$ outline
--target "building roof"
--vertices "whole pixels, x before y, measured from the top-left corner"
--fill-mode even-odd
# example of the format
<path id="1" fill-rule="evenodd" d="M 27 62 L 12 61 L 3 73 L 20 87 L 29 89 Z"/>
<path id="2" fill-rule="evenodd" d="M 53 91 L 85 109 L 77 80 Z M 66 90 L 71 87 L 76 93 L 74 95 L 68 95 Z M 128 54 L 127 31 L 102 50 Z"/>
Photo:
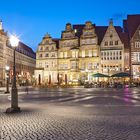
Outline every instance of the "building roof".
<path id="1" fill-rule="evenodd" d="M 100 45 L 107 30 L 108 26 L 96 26 L 94 23 L 93 25 L 95 28 L 95 33 L 97 34 L 98 40 L 98 44 Z M 85 26 L 85 24 L 79 24 L 77 25 L 73 25 L 73 29 L 76 30 L 74 29 L 78 30 L 76 32 L 76 36 L 80 37 L 82 34 L 83 29 Z M 116 30 L 116 31 L 118 34 L 121 39 L 121 34 L 123 30 L 122 29 L 120 26 L 114 26 Z"/>
<path id="2" fill-rule="evenodd" d="M 59 40 L 61 39 L 55 38 L 51 39 L 56 43 L 56 47 L 58 50 L 59 46 Z"/>
<path id="3" fill-rule="evenodd" d="M 123 41 L 124 47 L 124 48 L 129 50 L 130 47 L 129 42 L 129 38 L 128 33 L 123 32 L 123 33 L 120 34 L 121 38 L 120 36 L 122 43 Z"/>
<path id="4" fill-rule="evenodd" d="M 92 25 L 95 27 L 95 33 L 97 34 L 98 40 L 98 44 L 100 44 L 103 38 L 108 27 L 109 26 L 95 26 L 95 24 Z M 83 29 L 85 26 L 85 24 L 76 24 L 78 25 L 73 25 L 73 29 L 75 30 L 76 28 L 76 33 L 75 33 L 78 38 L 79 36 L 79 39 L 82 34 Z"/>
<path id="5" fill-rule="evenodd" d="M 17 49 L 15 50 L 23 54 L 35 59 L 36 58 L 36 54 L 30 47 L 25 44 L 21 42 L 19 42 L 19 45 Z"/>
<path id="6" fill-rule="evenodd" d="M 98 41 L 99 46 L 100 45 L 107 30 L 108 26 L 96 26 L 95 29 L 96 35 L 97 33 Z"/>
<path id="7" fill-rule="evenodd" d="M 137 15 L 129 15 L 127 16 L 127 20 L 124 20 L 123 22 L 125 30 L 125 31 L 129 33 L 129 37 L 132 38 L 135 32 L 140 24 L 140 14 L 135 14 Z"/>

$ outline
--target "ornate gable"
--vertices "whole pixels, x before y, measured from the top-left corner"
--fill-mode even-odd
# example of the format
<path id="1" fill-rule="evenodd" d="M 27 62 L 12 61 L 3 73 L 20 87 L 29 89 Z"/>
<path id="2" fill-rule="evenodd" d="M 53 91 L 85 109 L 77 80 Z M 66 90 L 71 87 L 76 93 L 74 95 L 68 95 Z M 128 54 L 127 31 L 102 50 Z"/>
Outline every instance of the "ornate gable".
<path id="1" fill-rule="evenodd" d="M 90 45 L 97 44 L 97 37 L 95 32 L 95 28 L 92 24 L 92 22 L 88 21 L 85 23 L 85 27 L 83 28 L 83 32 L 80 38 L 80 44 L 83 45 Z"/>
<path id="2" fill-rule="evenodd" d="M 67 23 L 65 29 L 65 31 L 63 31 L 61 36 L 60 43 L 60 48 L 63 47 L 77 47 L 78 45 L 78 37 L 75 36 L 75 33 L 73 29 L 72 30 L 72 25 L 69 23 Z"/>
<path id="3" fill-rule="evenodd" d="M 69 23 L 67 23 L 65 29 L 66 30 L 62 32 L 62 39 L 71 39 L 75 38 L 75 33 L 73 29 L 72 28 L 71 24 Z"/>
<path id="4" fill-rule="evenodd" d="M 43 38 L 41 43 L 40 43 L 38 47 L 38 51 L 43 51 L 56 50 L 56 43 L 52 40 L 51 36 L 47 33 Z"/>
<path id="5" fill-rule="evenodd" d="M 115 26 L 114 27 L 113 22 L 114 21 L 110 20 L 108 28 L 101 43 L 101 47 L 108 47 L 109 48 L 114 47 L 118 47 L 122 46 L 122 42 L 120 36 L 120 35 L 122 32 L 122 31 L 121 27 L 117 26 Z"/>

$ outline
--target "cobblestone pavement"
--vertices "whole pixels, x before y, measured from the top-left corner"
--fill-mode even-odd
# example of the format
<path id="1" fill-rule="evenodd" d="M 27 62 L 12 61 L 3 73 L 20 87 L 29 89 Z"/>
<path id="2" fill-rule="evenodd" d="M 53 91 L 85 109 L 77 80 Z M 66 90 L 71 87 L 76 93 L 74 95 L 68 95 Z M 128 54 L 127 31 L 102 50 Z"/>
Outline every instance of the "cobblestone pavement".
<path id="1" fill-rule="evenodd" d="M 31 89 L 28 95 L 23 91 L 19 93 L 19 105 L 23 112 L 16 114 L 6 114 L 4 113 L 7 107 L 9 107 L 10 103 L 8 95 L 0 95 L 0 139 L 5 140 L 140 140 L 140 92 L 138 88 L 132 89 L 80 89 L 57 89 L 37 90 Z"/>

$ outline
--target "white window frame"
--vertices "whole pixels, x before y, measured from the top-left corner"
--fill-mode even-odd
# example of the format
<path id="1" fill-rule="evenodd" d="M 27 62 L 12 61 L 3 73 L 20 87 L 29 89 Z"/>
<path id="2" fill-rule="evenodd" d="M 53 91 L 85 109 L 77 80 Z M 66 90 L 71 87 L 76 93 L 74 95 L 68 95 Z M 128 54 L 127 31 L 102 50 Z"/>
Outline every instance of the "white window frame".
<path id="1" fill-rule="evenodd" d="M 135 48 L 140 48 L 140 41 L 136 41 L 135 44 Z"/>

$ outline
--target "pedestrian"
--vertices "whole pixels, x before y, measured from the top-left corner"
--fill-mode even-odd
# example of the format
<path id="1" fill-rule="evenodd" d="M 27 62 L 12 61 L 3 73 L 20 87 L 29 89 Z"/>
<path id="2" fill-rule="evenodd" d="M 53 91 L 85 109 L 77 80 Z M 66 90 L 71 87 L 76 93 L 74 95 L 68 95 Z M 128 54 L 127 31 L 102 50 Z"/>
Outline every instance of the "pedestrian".
<path id="1" fill-rule="evenodd" d="M 26 80 L 26 86 L 25 91 L 28 95 L 28 90 L 29 92 L 28 87 L 28 80 Z"/>
<path id="2" fill-rule="evenodd" d="M 27 94 L 28 96 L 28 86 L 26 86 L 25 91 Z"/>

